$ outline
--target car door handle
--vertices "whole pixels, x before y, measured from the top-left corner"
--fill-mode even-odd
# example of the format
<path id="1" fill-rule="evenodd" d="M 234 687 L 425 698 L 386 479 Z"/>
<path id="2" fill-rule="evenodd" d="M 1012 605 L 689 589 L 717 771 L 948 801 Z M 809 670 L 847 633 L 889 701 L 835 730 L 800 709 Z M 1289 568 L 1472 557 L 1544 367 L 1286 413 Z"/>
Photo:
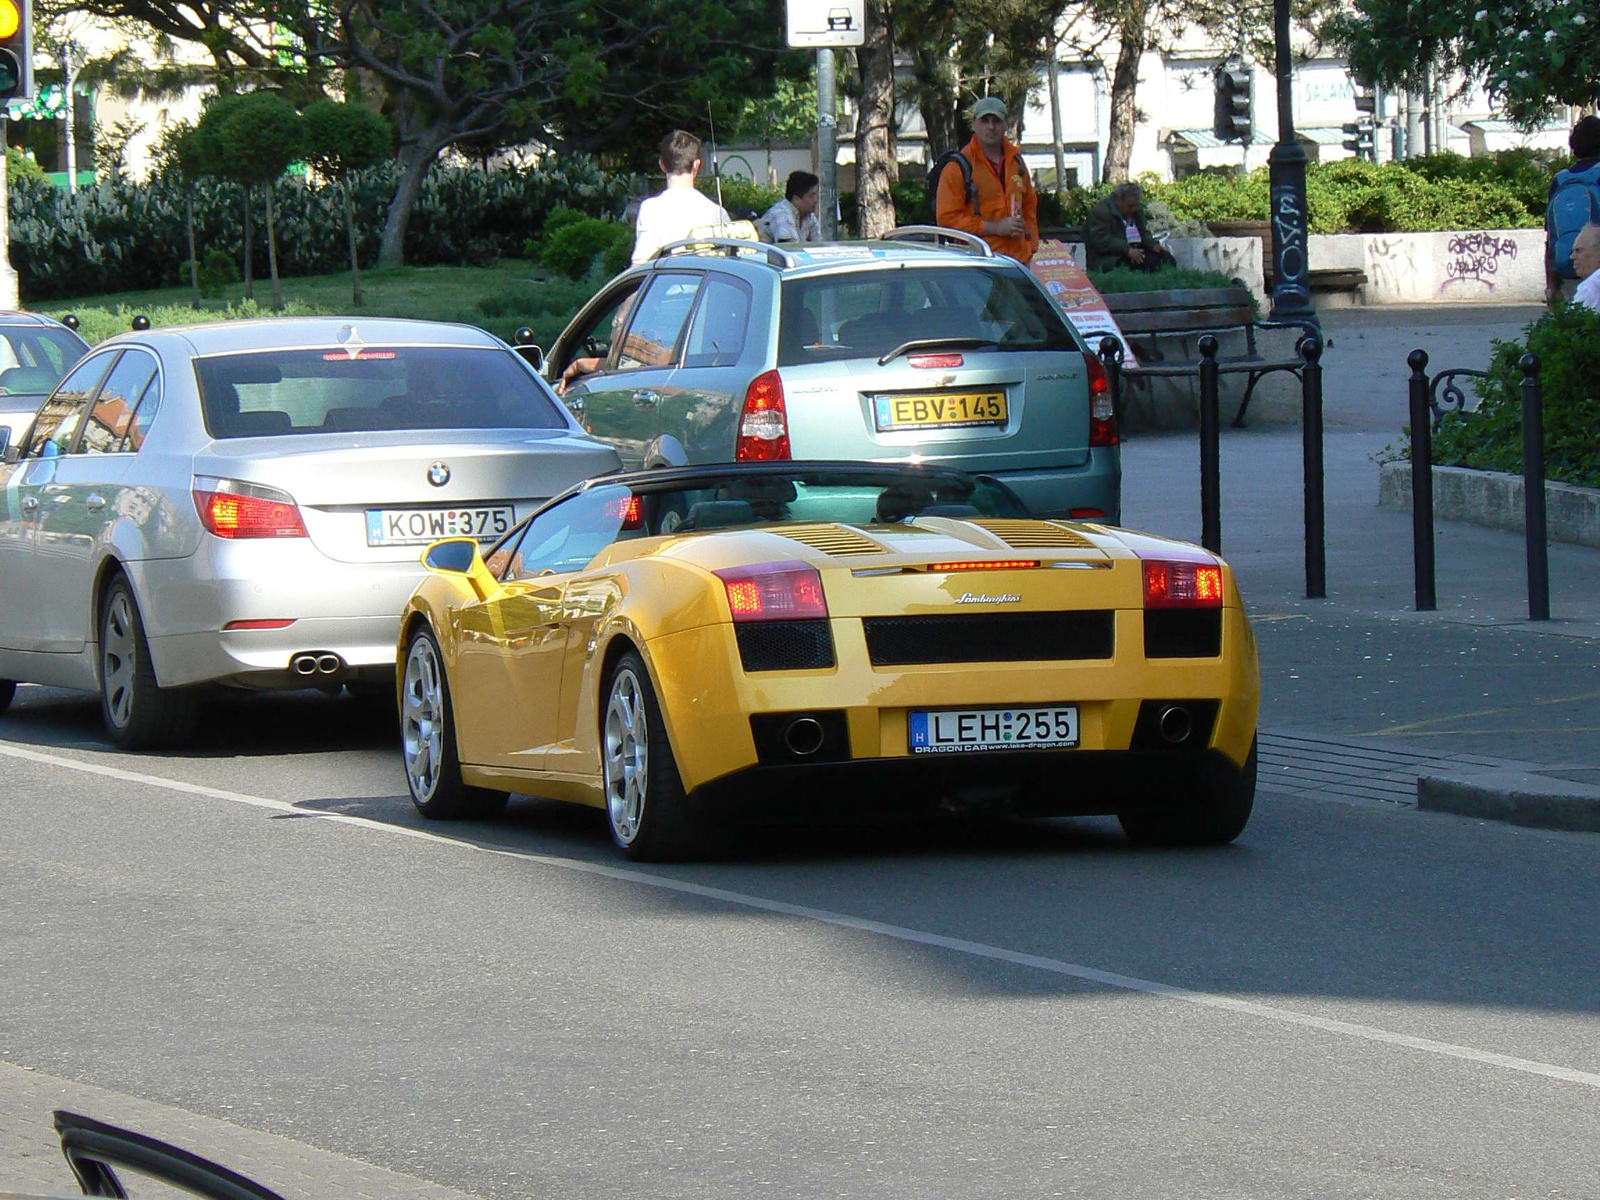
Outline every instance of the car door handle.
<path id="1" fill-rule="evenodd" d="M 91 511 L 98 511 L 106 507 L 107 501 L 102 495 L 92 493 L 86 497 L 85 504 L 87 509 Z"/>
<path id="2" fill-rule="evenodd" d="M 653 389 L 640 389 L 633 392 L 633 398 L 635 402 L 643 406 L 654 406 L 659 404 L 661 398 L 659 392 Z"/>
<path id="3" fill-rule="evenodd" d="M 22 499 L 21 505 L 22 511 L 30 513 L 36 511 L 40 506 L 39 500 L 34 496 L 27 496 Z"/>

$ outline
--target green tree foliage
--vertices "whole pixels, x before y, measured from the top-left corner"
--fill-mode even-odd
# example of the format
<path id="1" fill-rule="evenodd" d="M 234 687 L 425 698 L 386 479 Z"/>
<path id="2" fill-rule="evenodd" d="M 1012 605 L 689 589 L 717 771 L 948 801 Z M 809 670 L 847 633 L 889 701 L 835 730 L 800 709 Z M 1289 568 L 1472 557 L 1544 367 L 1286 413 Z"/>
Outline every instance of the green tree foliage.
<path id="1" fill-rule="evenodd" d="M 1593 106 L 1600 101 L 1600 9 L 1587 0 L 1381 0 L 1354 0 L 1353 8 L 1330 19 L 1324 27 L 1325 36 L 1346 54 L 1355 72 L 1386 86 L 1425 90 L 1429 73 L 1460 76 L 1481 84 L 1502 103 L 1513 118 L 1530 125 L 1556 112 L 1561 105 Z"/>
<path id="2" fill-rule="evenodd" d="M 321 173 L 336 182 L 343 191 L 353 290 L 352 299 L 356 307 L 364 306 L 351 182 L 351 175 L 389 157 L 393 146 L 393 130 L 382 115 L 359 103 L 321 99 L 307 106 L 303 114 L 305 127 L 308 162 Z"/>
<path id="3" fill-rule="evenodd" d="M 1475 412 L 1447 415 L 1433 441 L 1434 462 L 1495 471 L 1522 471 L 1521 397 L 1521 356 L 1528 351 L 1540 357 L 1547 478 L 1582 486 L 1600 487 L 1600 444 L 1594 433 L 1600 426 L 1600 395 L 1594 383 L 1600 376 L 1600 313 L 1582 306 L 1566 304 L 1527 327 L 1523 340 L 1497 341 L 1487 378 L 1476 382 L 1481 404 Z"/>
<path id="4" fill-rule="evenodd" d="M 273 184 L 306 150 L 306 128 L 302 117 L 292 104 L 274 92 L 258 91 L 239 96 L 220 106 L 213 102 L 202 115 L 202 158 L 210 163 L 210 173 L 243 184 L 247 194 L 257 186 L 263 187 L 266 203 L 269 268 L 274 309 L 282 309 L 282 293 L 277 259 Z"/>

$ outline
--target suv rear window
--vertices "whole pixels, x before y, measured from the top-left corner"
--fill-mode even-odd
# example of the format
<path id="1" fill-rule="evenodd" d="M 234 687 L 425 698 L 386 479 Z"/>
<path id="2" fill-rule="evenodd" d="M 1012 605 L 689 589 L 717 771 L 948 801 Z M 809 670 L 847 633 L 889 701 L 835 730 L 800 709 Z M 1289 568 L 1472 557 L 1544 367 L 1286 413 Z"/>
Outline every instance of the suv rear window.
<path id="1" fill-rule="evenodd" d="M 546 389 L 509 350 L 425 346 L 364 347 L 353 355 L 344 349 L 278 350 L 216 356 L 195 360 L 206 426 L 214 439 L 356 431 L 390 431 L 512 428 L 566 428 L 566 423 Z"/>
<path id="2" fill-rule="evenodd" d="M 1048 298 L 1013 268 L 973 264 L 873 270 L 788 280 L 783 283 L 778 365 L 794 365 L 851 358 L 878 358 L 913 340 L 948 338 L 983 338 L 1002 350 L 1080 350 L 1066 322 Z"/>

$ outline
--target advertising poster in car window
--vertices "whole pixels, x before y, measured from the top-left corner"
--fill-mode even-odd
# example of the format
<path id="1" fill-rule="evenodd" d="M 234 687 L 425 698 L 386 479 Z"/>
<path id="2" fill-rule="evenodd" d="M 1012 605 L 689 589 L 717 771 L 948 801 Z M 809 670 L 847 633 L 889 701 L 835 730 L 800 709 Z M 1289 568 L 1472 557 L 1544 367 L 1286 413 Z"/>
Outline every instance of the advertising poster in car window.
<path id="1" fill-rule="evenodd" d="M 1056 241 L 1041 242 L 1031 265 L 1033 271 L 1060 307 L 1067 318 L 1091 349 L 1097 351 L 1102 338 L 1109 333 L 1121 343 L 1125 356 L 1124 367 L 1135 367 L 1139 365 L 1135 354 L 1116 322 L 1108 306 L 1066 244 Z"/>

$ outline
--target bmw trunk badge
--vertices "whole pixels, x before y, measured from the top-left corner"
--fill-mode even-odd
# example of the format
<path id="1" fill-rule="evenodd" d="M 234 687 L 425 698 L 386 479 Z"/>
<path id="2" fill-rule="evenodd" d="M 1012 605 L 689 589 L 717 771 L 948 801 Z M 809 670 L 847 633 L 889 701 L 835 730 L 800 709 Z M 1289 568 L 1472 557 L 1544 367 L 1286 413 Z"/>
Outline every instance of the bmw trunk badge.
<path id="1" fill-rule="evenodd" d="M 428 468 L 427 478 L 430 484 L 436 487 L 443 487 L 448 483 L 451 477 L 450 467 L 443 462 L 436 462 Z"/>

